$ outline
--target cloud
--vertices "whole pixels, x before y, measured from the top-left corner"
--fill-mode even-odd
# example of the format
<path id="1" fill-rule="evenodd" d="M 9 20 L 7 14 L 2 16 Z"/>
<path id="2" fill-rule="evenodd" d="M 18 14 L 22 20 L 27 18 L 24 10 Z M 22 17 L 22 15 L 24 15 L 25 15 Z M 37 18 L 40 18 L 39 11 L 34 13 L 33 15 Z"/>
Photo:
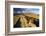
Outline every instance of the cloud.
<path id="1" fill-rule="evenodd" d="M 15 8 L 15 12 L 20 13 L 34 13 L 39 14 L 39 9 L 37 8 Z"/>

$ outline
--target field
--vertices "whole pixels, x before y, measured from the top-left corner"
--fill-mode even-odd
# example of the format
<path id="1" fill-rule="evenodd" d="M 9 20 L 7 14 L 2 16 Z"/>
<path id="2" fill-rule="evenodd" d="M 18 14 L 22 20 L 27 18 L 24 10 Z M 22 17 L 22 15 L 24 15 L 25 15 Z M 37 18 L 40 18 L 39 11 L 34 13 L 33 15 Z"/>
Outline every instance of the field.
<path id="1" fill-rule="evenodd" d="M 22 14 L 16 15 L 13 17 L 14 27 L 23 27 L 21 28 L 26 27 L 36 27 L 40 25 L 38 24 L 35 24 L 34 21 L 37 21 L 36 23 L 39 21 L 36 20 L 39 20 L 39 15 L 38 14 L 30 13 L 24 13 L 26 14 Z"/>

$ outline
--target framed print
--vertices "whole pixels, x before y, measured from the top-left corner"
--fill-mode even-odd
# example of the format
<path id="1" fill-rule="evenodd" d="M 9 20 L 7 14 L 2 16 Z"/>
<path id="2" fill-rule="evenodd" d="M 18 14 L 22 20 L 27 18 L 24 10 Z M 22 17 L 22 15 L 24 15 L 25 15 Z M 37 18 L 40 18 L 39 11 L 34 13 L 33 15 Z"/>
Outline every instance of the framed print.
<path id="1" fill-rule="evenodd" d="M 41 33 L 45 32 L 44 17 L 45 15 L 44 16 L 45 10 L 45 4 L 43 3 L 33 3 L 29 2 L 31 3 L 27 2 L 19 2 L 9 1 L 7 2 L 6 3 L 6 34 L 10 35 L 11 34 L 15 35 L 20 34 L 28 34 Z"/>

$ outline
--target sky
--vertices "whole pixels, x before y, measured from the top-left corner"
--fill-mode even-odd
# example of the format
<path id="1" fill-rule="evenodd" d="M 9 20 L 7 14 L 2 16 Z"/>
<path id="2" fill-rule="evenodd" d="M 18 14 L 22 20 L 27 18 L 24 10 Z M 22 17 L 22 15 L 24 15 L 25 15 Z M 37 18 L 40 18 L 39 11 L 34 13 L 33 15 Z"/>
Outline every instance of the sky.
<path id="1" fill-rule="evenodd" d="M 39 8 L 13 8 L 14 13 L 32 13 L 39 14 Z"/>

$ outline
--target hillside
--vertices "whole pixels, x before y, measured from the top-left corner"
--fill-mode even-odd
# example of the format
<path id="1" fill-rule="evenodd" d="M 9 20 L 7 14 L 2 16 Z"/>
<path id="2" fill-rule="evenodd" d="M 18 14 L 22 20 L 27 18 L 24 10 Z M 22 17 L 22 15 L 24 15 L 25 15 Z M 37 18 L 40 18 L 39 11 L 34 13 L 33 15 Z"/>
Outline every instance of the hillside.
<path id="1" fill-rule="evenodd" d="M 34 19 L 39 19 L 39 15 L 31 13 L 25 13 L 27 14 L 23 13 L 25 14 L 20 14 L 13 17 L 14 21 L 13 19 L 14 22 L 14 26 L 16 24 L 19 18 L 20 18 L 29 19 L 25 21 L 26 20 L 24 20 L 25 22 L 31 19 L 32 22 Z M 21 20 L 21 22 L 22 22 L 22 21 Z M 33 25 L 32 24 L 32 26 L 33 26 Z M 35 25 L 35 27 L 36 27 L 36 26 Z M 23 19 L 22 19 L 22 20 L 23 20 Z"/>

